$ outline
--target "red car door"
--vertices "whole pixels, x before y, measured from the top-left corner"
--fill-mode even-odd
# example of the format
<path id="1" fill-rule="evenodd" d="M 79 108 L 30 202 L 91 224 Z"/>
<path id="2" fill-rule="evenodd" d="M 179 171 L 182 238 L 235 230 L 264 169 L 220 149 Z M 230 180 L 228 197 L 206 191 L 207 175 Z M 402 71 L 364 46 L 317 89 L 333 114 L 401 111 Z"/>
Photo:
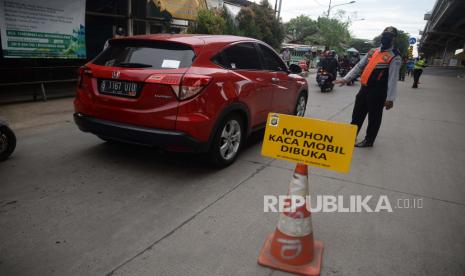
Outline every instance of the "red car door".
<path id="1" fill-rule="evenodd" d="M 251 117 L 251 126 L 254 127 L 265 123 L 267 118 L 268 113 L 272 107 L 273 94 L 271 90 L 272 84 L 270 80 L 271 77 L 265 72 L 264 72 L 260 61 L 259 54 L 256 49 L 254 43 L 249 42 L 245 42 L 232 45 L 223 51 L 224 62 L 230 71 L 231 79 L 240 100 L 248 106 Z"/>
<path id="2" fill-rule="evenodd" d="M 292 114 L 294 110 L 297 90 L 298 89 L 296 81 L 290 76 L 284 63 L 278 55 L 271 49 L 263 44 L 259 44 L 259 47 L 262 53 L 267 72 L 270 79 L 271 91 L 273 94 L 271 111 L 286 114 Z"/>

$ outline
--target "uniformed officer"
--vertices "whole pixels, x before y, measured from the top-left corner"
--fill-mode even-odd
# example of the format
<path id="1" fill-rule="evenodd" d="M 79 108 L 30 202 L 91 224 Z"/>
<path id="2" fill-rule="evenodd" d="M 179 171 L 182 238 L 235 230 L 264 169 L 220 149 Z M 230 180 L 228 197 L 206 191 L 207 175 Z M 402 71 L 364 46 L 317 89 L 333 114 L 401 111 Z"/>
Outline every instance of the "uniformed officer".
<path id="1" fill-rule="evenodd" d="M 412 88 L 418 88 L 418 86 L 419 80 L 424 68 L 426 67 L 426 63 L 423 56 L 421 55 L 419 58 L 419 59 L 414 65 L 413 75 L 414 81 Z"/>
<path id="2" fill-rule="evenodd" d="M 388 110 L 392 108 L 397 92 L 397 81 L 401 64 L 401 58 L 399 52 L 393 49 L 394 40 L 397 36 L 397 29 L 393 27 L 386 27 L 381 36 L 381 45 L 379 48 L 371 49 L 354 67 L 343 79 L 337 80 L 333 83 L 344 85 L 353 80 L 361 74 L 361 86 L 360 90 L 356 96 L 352 117 L 352 124 L 357 125 L 359 132 L 367 115 L 368 115 L 368 125 L 365 139 L 354 146 L 359 147 L 372 147 L 374 143 L 381 124 L 383 111 L 384 106 Z"/>

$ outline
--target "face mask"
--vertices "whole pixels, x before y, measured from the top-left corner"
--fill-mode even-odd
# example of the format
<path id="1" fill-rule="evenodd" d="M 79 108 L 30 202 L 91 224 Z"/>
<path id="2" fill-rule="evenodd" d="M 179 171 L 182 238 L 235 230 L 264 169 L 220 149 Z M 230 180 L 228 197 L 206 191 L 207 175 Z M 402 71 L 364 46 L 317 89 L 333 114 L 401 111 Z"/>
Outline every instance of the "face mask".
<path id="1" fill-rule="evenodd" d="M 388 49 L 392 46 L 393 38 L 385 36 L 381 37 L 381 49 L 383 50 Z"/>

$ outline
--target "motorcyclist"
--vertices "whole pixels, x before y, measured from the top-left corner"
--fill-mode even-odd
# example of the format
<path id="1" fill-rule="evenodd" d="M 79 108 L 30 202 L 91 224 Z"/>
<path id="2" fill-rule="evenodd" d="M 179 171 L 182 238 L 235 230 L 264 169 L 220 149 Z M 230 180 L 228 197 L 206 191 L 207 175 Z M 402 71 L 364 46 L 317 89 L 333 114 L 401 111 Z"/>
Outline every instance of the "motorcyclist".
<path id="1" fill-rule="evenodd" d="M 347 73 L 349 71 L 350 67 L 350 62 L 347 56 L 348 55 L 344 55 L 342 59 L 341 58 L 340 67 L 341 69 L 345 69 Z"/>
<path id="2" fill-rule="evenodd" d="M 337 75 L 337 71 L 339 67 L 339 64 L 336 58 L 335 57 L 335 51 L 331 50 L 333 51 L 329 51 L 325 59 L 321 61 L 320 65 L 322 69 L 329 73 L 332 80 L 335 80 Z"/>
<path id="3" fill-rule="evenodd" d="M 350 60 L 350 67 L 354 67 L 356 63 L 357 64 L 360 60 L 360 58 L 359 53 L 354 53 Z"/>

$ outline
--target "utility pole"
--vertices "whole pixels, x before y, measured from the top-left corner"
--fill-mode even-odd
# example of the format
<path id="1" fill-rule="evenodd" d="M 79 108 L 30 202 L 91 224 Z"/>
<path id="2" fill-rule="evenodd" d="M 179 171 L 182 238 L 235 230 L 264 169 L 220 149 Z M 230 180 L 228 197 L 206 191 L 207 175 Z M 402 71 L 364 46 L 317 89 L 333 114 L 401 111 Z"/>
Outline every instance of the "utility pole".
<path id="1" fill-rule="evenodd" d="M 280 17 L 280 16 L 282 4 L 282 0 L 279 0 L 279 4 L 278 15 L 277 19 L 278 18 L 279 21 Z"/>
<path id="2" fill-rule="evenodd" d="M 328 19 L 329 17 L 331 8 L 332 0 L 330 0 L 329 3 L 327 14 Z"/>

